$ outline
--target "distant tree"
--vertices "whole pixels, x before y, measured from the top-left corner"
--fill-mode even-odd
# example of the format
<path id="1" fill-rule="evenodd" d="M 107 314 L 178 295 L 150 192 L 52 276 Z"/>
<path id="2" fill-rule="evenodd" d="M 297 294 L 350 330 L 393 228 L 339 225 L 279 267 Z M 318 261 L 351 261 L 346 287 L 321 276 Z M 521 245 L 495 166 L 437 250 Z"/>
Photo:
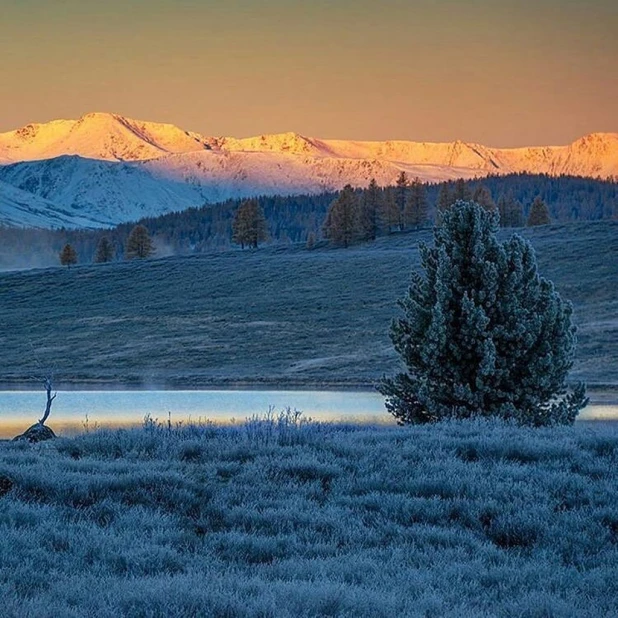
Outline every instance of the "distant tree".
<path id="1" fill-rule="evenodd" d="M 260 242 L 266 241 L 268 237 L 266 220 L 263 210 L 256 199 L 250 199 L 242 202 L 236 211 L 232 227 L 233 235 L 233 242 L 241 245 L 242 250 L 246 246 L 254 248 L 258 248 Z"/>
<path id="2" fill-rule="evenodd" d="M 403 230 L 405 226 L 405 216 L 404 212 L 408 194 L 409 185 L 409 181 L 405 172 L 401 171 L 396 181 L 395 200 L 398 215 L 398 219 L 397 223 L 399 230 Z"/>
<path id="3" fill-rule="evenodd" d="M 526 224 L 529 227 L 534 226 L 545 225 L 551 223 L 549 211 L 545 203 L 541 198 L 537 196 L 532 203 Z"/>
<path id="4" fill-rule="evenodd" d="M 382 206 L 381 191 L 375 179 L 376 178 L 372 178 L 367 189 L 363 193 L 361 200 L 360 225 L 360 235 L 363 240 L 375 240 L 379 232 Z"/>
<path id="5" fill-rule="evenodd" d="M 409 195 L 406 201 L 405 210 L 405 225 L 408 227 L 420 227 L 424 225 L 428 218 L 428 205 L 425 186 L 417 177 L 410 185 Z"/>
<path id="6" fill-rule="evenodd" d="M 459 201 L 470 201 L 472 198 L 472 194 L 468 183 L 462 178 L 458 178 L 455 182 L 454 188 L 454 192 L 452 198 L 452 202 Z"/>
<path id="7" fill-rule="evenodd" d="M 77 253 L 71 245 L 67 243 L 65 245 L 60 253 L 60 261 L 61 265 L 69 267 L 77 263 L 78 259 Z"/>
<path id="8" fill-rule="evenodd" d="M 442 217 L 449 207 L 453 204 L 454 200 L 453 196 L 450 190 L 450 183 L 443 183 L 440 188 L 436 205 L 436 223 L 437 225 L 441 224 Z"/>
<path id="9" fill-rule="evenodd" d="M 481 184 L 476 187 L 473 194 L 472 200 L 477 203 L 483 207 L 487 210 L 492 211 L 496 211 L 496 205 L 492 197 L 491 192 L 485 185 Z"/>
<path id="10" fill-rule="evenodd" d="M 405 316 L 393 322 L 390 336 L 408 371 L 383 381 L 379 389 L 387 398 L 386 406 L 400 424 L 433 422 L 446 418 L 499 417 L 535 426 L 572 423 L 587 400 L 583 384 L 568 394 L 565 381 L 574 361 L 575 329 L 571 319 L 572 309 L 570 303 L 563 301 L 551 282 L 539 276 L 534 251 L 528 242 L 516 234 L 503 243 L 497 240 L 497 216 L 474 203 L 458 201 L 445 212 L 442 227 L 435 229 L 433 247 L 421 244 L 420 250 L 424 275 L 414 271 L 408 294 L 399 302 Z"/>
<path id="11" fill-rule="evenodd" d="M 147 229 L 144 225 L 138 224 L 131 231 L 127 241 L 125 252 L 125 257 L 130 260 L 135 259 L 144 259 L 152 256 L 155 252 L 155 247 Z"/>
<path id="12" fill-rule="evenodd" d="M 396 188 L 388 186 L 384 189 L 381 212 L 381 219 L 384 228 L 387 234 L 391 234 L 395 230 L 399 228 L 400 219 L 400 215 L 396 199 Z"/>
<path id="13" fill-rule="evenodd" d="M 103 236 L 98 242 L 94 259 L 94 263 L 102 263 L 111 262 L 114 257 L 114 249 L 112 244 L 107 236 Z"/>
<path id="14" fill-rule="evenodd" d="M 310 250 L 314 249 L 315 248 L 316 238 L 315 234 L 312 230 L 308 235 L 306 243 L 306 248 Z"/>
<path id="15" fill-rule="evenodd" d="M 351 185 L 347 184 L 343 189 L 338 196 L 332 203 L 327 214 L 326 220 L 323 227 L 324 236 L 333 244 L 342 246 L 346 248 L 358 238 L 359 225 L 358 208 L 358 200 Z"/>
<path id="16" fill-rule="evenodd" d="M 511 194 L 506 196 L 501 194 L 497 205 L 500 217 L 500 225 L 505 228 L 516 227 L 522 227 L 524 223 L 523 212 L 523 208 L 520 202 L 516 201 Z"/>

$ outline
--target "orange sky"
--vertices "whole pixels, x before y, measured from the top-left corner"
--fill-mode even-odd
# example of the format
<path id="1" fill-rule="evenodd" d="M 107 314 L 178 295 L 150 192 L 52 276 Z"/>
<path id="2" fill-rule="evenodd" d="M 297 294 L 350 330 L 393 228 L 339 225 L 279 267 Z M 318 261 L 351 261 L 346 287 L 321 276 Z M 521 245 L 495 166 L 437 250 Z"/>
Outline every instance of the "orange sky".
<path id="1" fill-rule="evenodd" d="M 465 140 L 500 146 L 563 144 L 592 131 L 618 131 L 618 3 L 614 0 L 419 0 L 104 0 L 2 0 L 0 47 L 0 131 L 57 118 L 74 118 L 90 111 L 110 111 L 145 120 L 169 122 L 204 134 L 242 136 L 289 131 L 327 138 L 438 141 Z"/>

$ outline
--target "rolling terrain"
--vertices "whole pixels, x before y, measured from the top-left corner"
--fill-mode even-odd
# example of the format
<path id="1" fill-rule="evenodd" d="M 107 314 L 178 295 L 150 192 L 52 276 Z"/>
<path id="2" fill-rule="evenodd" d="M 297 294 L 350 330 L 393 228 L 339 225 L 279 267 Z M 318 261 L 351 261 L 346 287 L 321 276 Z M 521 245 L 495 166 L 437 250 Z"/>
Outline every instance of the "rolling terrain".
<path id="1" fill-rule="evenodd" d="M 383 237 L 374 243 L 343 249 L 272 248 L 127 262 L 0 274 L 0 305 L 3 311 L 0 332 L 0 382 L 13 383 L 25 380 L 45 367 L 54 370 L 61 384 L 131 384 L 143 386 L 189 387 L 222 385 L 331 386 L 367 386 L 399 366 L 388 336 L 389 321 L 397 315 L 396 300 L 404 294 L 412 267 L 418 267 L 417 241 L 429 238 L 429 231 Z M 618 385 L 617 315 L 618 305 L 618 222 L 596 222 L 546 226 L 521 231 L 536 248 L 541 274 L 554 281 L 562 295 L 573 302 L 579 330 L 579 348 L 572 378 L 595 384 Z"/>
<path id="2" fill-rule="evenodd" d="M 33 196 L 33 208 L 39 215 L 34 219 L 26 213 L 22 218 L 9 209 L 0 208 L 0 224 L 49 227 L 64 225 L 71 227 L 102 227 L 223 200 L 260 195 L 302 194 L 338 190 L 348 183 L 364 187 L 374 177 L 380 185 L 393 184 L 400 171 L 425 181 L 441 181 L 460 177 L 468 178 L 524 172 L 606 178 L 618 176 L 618 133 L 597 133 L 585 136 L 568 145 L 524 148 L 492 148 L 471 142 L 434 143 L 403 141 L 374 142 L 318 139 L 289 132 L 241 139 L 226 137 L 207 137 L 170 125 L 133 120 L 115 114 L 93 113 L 76 120 L 58 120 L 43 124 L 32 124 L 0 135 L 0 180 Z M 44 209 L 37 197 L 51 201 Z M 4 185 L 0 185 L 0 200 L 3 196 Z M 73 213 L 68 221 L 63 213 Z"/>

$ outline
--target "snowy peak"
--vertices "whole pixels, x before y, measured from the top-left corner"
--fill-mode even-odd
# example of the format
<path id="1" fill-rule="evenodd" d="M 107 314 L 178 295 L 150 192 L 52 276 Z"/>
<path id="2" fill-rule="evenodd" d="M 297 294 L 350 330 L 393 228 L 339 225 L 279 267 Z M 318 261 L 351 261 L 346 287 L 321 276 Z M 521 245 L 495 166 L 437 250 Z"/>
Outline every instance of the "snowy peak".
<path id="1" fill-rule="evenodd" d="M 266 135 L 241 139 L 231 138 L 225 138 L 221 139 L 218 145 L 221 150 L 251 152 L 268 152 L 299 155 L 318 155 L 325 154 L 318 141 L 293 132 L 286 132 L 286 133 Z"/>
<path id="2" fill-rule="evenodd" d="M 322 140 L 291 132 L 244 138 L 222 137 L 208 137 L 181 129 L 174 125 L 133 120 L 120 115 L 100 112 L 87 114 L 76 120 L 58 120 L 43 124 L 30 124 L 11 132 L 0 134 L 0 163 L 50 159 L 64 155 L 76 155 L 86 158 L 115 161 L 134 162 L 157 159 L 168 159 L 170 155 L 210 152 L 242 155 L 251 167 L 250 159 L 258 155 L 268 155 L 271 167 L 292 156 L 307 164 L 307 175 L 316 168 L 312 159 L 331 160 L 330 169 L 339 161 L 346 168 L 352 159 L 365 161 L 372 165 L 378 162 L 403 169 L 407 167 L 423 168 L 421 177 L 429 180 L 443 178 L 446 171 L 465 176 L 498 173 L 526 172 L 609 177 L 618 175 L 618 133 L 595 133 L 585 136 L 566 146 L 519 148 L 492 148 L 480 144 L 458 141 L 447 143 L 418 142 L 393 140 L 378 142 L 346 140 Z"/>
<path id="3" fill-rule="evenodd" d="M 198 134 L 184 131 L 173 125 L 132 120 L 119 115 L 107 113 L 89 113 L 76 120 L 58 120 L 43 124 L 29 124 L 15 131 L 0 134 L 0 162 L 6 163 L 23 161 L 48 159 L 64 155 L 77 155 L 87 158 L 117 161 L 135 161 L 155 158 L 169 154 L 196 151 L 210 148 L 208 141 Z"/>

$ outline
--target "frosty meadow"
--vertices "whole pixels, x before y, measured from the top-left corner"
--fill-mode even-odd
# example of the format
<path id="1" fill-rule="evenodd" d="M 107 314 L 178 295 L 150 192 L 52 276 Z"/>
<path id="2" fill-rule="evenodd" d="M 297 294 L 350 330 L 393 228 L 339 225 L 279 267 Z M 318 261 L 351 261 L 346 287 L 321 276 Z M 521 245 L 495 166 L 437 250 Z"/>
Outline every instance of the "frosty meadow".
<path id="1" fill-rule="evenodd" d="M 618 135 L 617 116 L 618 13 L 615 0 L 509 2 L 475 1 L 133 0 L 24 0 L 0 3 L 0 419 L 0 618 L 607 618 L 618 613 Z"/>

